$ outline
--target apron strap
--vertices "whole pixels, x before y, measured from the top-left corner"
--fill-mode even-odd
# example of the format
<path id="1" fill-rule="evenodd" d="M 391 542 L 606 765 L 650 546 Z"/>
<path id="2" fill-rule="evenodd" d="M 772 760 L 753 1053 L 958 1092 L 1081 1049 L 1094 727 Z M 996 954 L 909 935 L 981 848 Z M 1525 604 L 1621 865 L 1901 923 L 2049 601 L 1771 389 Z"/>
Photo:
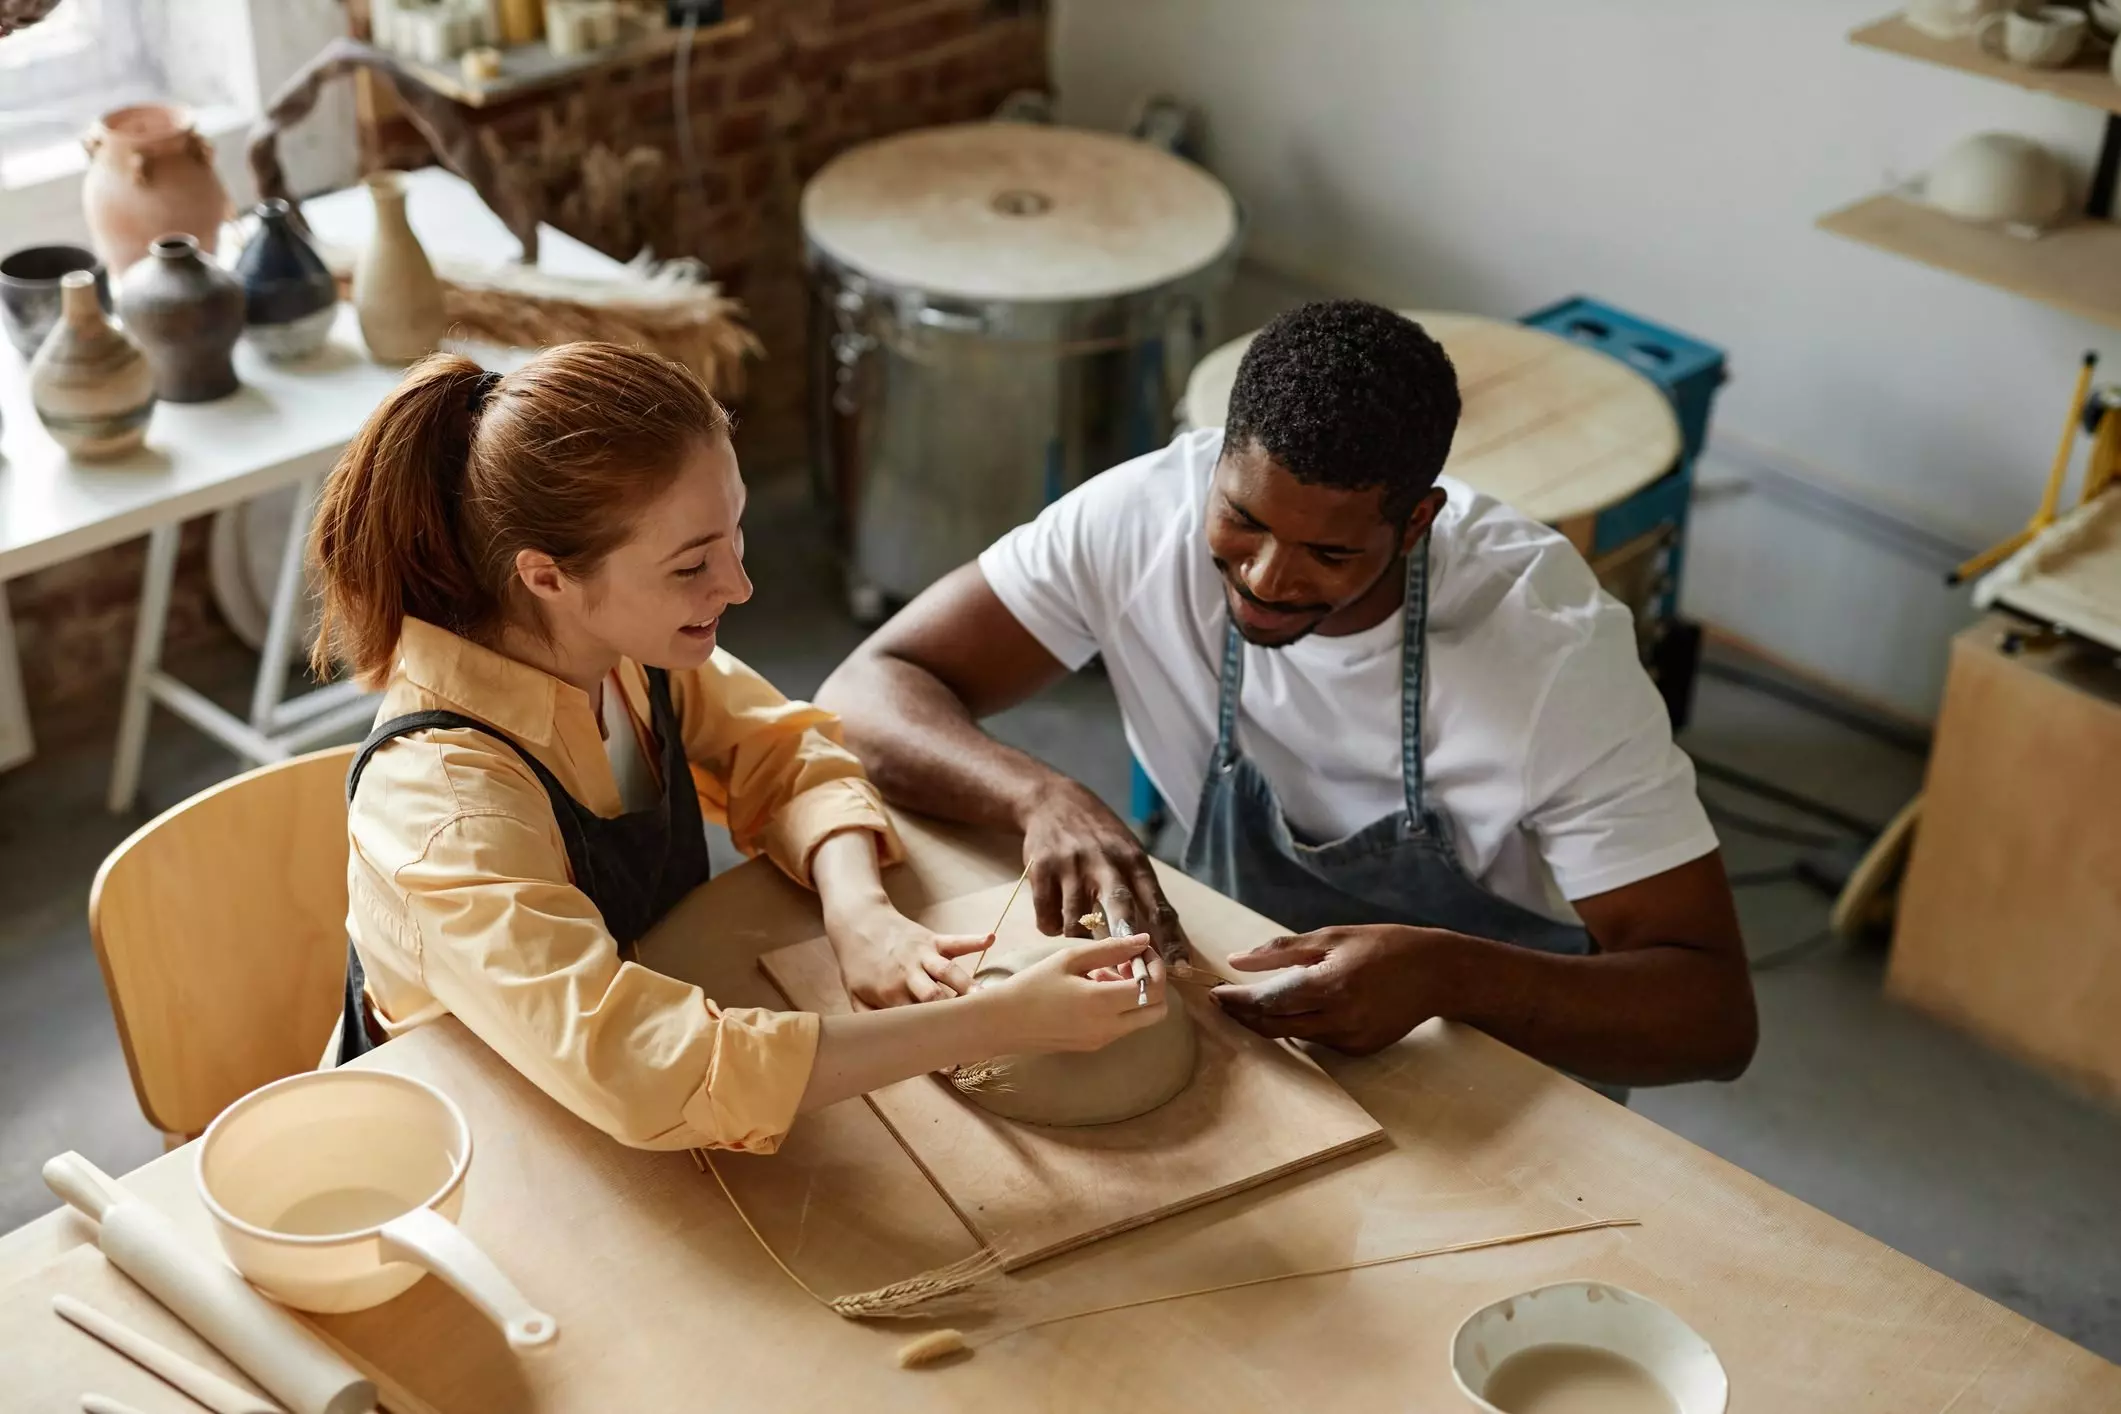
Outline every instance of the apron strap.
<path id="1" fill-rule="evenodd" d="M 363 742 L 348 773 L 347 798 L 350 806 L 364 770 L 375 752 L 396 739 L 422 731 L 459 729 L 480 732 L 508 746 L 534 774 L 547 794 L 570 861 L 579 876 L 585 867 L 593 867 L 574 802 L 555 775 L 533 754 L 495 727 L 459 713 L 440 708 L 406 714 L 379 723 Z"/>
<path id="2" fill-rule="evenodd" d="M 1418 830 L 1426 824 L 1422 728 L 1425 678 L 1429 535 L 1426 530 L 1419 544 L 1407 555 L 1406 584 L 1403 599 L 1402 687 L 1402 785 L 1408 824 Z"/>
<path id="3" fill-rule="evenodd" d="M 1216 749 L 1211 762 L 1211 770 L 1224 770 L 1237 757 L 1235 735 L 1243 684 L 1243 640 L 1233 621 L 1226 624 L 1224 654 L 1219 677 L 1218 732 Z"/>

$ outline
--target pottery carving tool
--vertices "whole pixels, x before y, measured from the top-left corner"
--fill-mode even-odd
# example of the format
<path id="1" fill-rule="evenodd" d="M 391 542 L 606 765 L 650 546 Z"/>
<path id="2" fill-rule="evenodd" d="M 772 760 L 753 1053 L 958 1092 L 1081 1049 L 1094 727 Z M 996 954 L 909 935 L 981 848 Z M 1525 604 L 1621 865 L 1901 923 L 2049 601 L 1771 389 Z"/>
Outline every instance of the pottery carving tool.
<path id="1" fill-rule="evenodd" d="M 79 1154 L 70 1151 L 45 1163 L 42 1177 L 51 1190 L 98 1225 L 97 1244 L 106 1257 L 295 1414 L 369 1414 L 379 1397 L 376 1387 L 289 1314 L 250 1286 L 233 1269 L 199 1252 L 163 1215 L 131 1194 Z"/>
<path id="2" fill-rule="evenodd" d="M 105 1313 L 73 1297 L 62 1294 L 52 1298 L 56 1314 L 218 1414 L 285 1414 L 281 1407 L 253 1395 L 180 1354 L 152 1340 Z"/>

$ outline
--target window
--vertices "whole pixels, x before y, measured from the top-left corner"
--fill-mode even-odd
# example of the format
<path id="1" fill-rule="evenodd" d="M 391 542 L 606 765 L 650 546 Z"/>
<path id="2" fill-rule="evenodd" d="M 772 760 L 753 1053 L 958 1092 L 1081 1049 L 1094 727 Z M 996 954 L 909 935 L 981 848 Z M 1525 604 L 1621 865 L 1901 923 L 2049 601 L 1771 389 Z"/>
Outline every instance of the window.
<path id="1" fill-rule="evenodd" d="M 161 73 L 148 54 L 143 0 L 64 0 L 40 22 L 0 40 L 0 158 L 72 141 L 103 111 L 167 91 Z"/>

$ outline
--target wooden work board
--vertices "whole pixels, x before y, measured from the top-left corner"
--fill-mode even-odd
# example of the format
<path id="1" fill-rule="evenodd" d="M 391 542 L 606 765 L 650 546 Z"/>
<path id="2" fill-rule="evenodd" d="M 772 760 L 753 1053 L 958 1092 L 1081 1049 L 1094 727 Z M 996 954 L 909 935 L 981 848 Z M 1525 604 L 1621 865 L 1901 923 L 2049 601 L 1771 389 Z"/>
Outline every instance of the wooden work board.
<path id="1" fill-rule="evenodd" d="M 1383 1129 L 1309 1058 L 1232 1022 L 1198 987 L 1172 984 L 1170 995 L 1193 1014 L 1199 1049 L 1193 1079 L 1179 1095 L 1151 1112 L 1119 1123 L 1073 1128 L 1035 1126 L 992 1115 L 967 1100 L 939 1076 L 921 1076 L 874 1091 L 868 1101 L 972 1232 L 1014 1269 L 1382 1141 Z M 764 955 L 762 968 L 794 1006 L 826 1016 L 854 1010 L 828 939 L 819 937 Z M 1000 886 L 933 905 L 918 918 L 940 934 L 980 935 L 993 927 L 1013 889 Z M 1227 899 L 1220 908 L 1188 920 L 1199 936 L 1213 938 L 1220 957 L 1287 932 Z M 1027 901 L 1001 922 L 996 947 L 1038 939 Z"/>

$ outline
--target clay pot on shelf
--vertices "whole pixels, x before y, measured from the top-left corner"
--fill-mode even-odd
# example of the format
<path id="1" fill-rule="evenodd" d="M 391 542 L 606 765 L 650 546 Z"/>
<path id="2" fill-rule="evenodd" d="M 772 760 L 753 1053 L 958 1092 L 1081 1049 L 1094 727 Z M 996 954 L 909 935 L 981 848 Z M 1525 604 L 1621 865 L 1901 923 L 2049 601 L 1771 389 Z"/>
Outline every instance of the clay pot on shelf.
<path id="1" fill-rule="evenodd" d="M 72 270 L 92 273 L 102 307 L 107 311 L 111 308 L 110 286 L 105 271 L 92 252 L 77 246 L 54 245 L 29 247 L 17 250 L 0 260 L 0 327 L 25 360 L 31 358 L 60 318 L 62 280 Z"/>
<path id="2" fill-rule="evenodd" d="M 353 279 L 353 302 L 369 352 L 376 361 L 388 364 L 408 364 L 437 350 L 447 325 L 443 288 L 407 219 L 403 184 L 397 172 L 381 171 L 364 178 L 376 208 L 373 238 L 358 259 Z"/>
<path id="3" fill-rule="evenodd" d="M 83 184 L 84 211 L 95 249 L 115 278 L 145 256 L 153 239 L 171 233 L 189 234 L 207 254 L 214 253 L 221 223 L 231 212 L 228 194 L 212 164 L 212 146 L 196 131 L 189 111 L 175 104 L 146 103 L 117 109 L 105 115 L 83 142 L 92 159 Z"/>
<path id="4" fill-rule="evenodd" d="M 95 275 L 77 270 L 62 278 L 62 316 L 29 366 L 32 407 L 52 437 L 73 456 L 85 458 L 117 456 L 135 449 L 142 443 L 156 398 L 151 367 L 139 347 L 108 317 L 99 301 Z"/>
<path id="5" fill-rule="evenodd" d="M 295 223 L 288 202 L 274 198 L 255 207 L 259 228 L 237 259 L 234 271 L 245 298 L 245 336 L 265 357 L 278 361 L 299 360 L 316 352 L 327 340 L 335 315 L 338 296 L 336 281 L 320 255 Z"/>
<path id="6" fill-rule="evenodd" d="M 239 385 L 230 355 L 244 328 L 244 293 L 234 277 L 201 257 L 199 244 L 189 235 L 166 235 L 152 242 L 148 257 L 125 274 L 118 289 L 118 313 L 154 368 L 157 397 L 175 403 L 209 402 L 233 393 Z"/>

